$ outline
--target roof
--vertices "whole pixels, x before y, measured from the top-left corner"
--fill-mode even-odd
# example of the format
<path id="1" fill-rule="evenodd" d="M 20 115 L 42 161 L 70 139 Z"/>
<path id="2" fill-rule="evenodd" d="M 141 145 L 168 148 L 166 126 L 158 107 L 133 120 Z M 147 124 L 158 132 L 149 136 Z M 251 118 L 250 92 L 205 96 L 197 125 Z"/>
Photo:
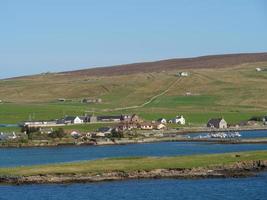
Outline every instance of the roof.
<path id="1" fill-rule="evenodd" d="M 66 121 L 71 121 L 76 120 L 74 119 L 78 116 L 67 116 L 63 119 Z"/>
<path id="2" fill-rule="evenodd" d="M 176 116 L 175 119 L 179 119 L 184 117 L 182 115 L 180 116 Z"/>
<path id="3" fill-rule="evenodd" d="M 149 122 L 144 122 L 139 125 L 143 126 L 153 126 L 153 124 Z"/>
<path id="4" fill-rule="evenodd" d="M 79 118 L 82 120 L 86 120 L 90 118 L 92 116 L 80 116 Z"/>
<path id="5" fill-rule="evenodd" d="M 98 131 L 103 133 L 104 132 L 108 132 L 112 129 L 109 127 L 102 127 L 98 129 Z"/>
<path id="6" fill-rule="evenodd" d="M 98 120 L 109 119 L 121 119 L 121 115 L 117 116 L 98 116 L 97 118 Z"/>

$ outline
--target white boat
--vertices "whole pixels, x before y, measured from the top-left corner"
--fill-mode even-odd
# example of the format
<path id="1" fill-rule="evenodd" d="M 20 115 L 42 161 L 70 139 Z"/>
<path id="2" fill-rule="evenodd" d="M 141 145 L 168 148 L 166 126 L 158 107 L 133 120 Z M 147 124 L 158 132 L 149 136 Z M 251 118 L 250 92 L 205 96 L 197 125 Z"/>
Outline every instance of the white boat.
<path id="1" fill-rule="evenodd" d="M 223 132 L 220 132 L 216 133 L 209 133 L 209 136 L 212 138 L 218 138 L 222 139 L 227 138 L 234 138 L 241 137 L 241 134 L 238 132 L 229 132 L 227 133 Z"/>

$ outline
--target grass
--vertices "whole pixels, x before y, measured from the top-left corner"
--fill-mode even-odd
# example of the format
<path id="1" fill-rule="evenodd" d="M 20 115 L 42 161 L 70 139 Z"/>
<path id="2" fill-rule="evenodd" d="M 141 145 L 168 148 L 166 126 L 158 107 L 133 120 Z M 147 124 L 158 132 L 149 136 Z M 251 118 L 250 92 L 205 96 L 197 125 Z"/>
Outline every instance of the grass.
<path id="1" fill-rule="evenodd" d="M 247 120 L 253 116 L 260 115 L 266 115 L 267 111 L 267 78 L 265 73 L 259 73 L 255 72 L 255 67 L 263 65 L 267 63 L 252 63 L 231 68 L 213 69 L 191 69 L 189 77 L 183 78 L 176 84 L 164 95 L 155 100 L 150 104 L 142 108 L 115 112 L 105 112 L 103 109 L 137 105 L 141 104 L 155 95 L 165 90 L 169 84 L 175 80 L 175 71 L 114 76 L 88 77 L 83 75 L 77 76 L 72 76 L 52 74 L 44 76 L 36 76 L 5 80 L 0 80 L 0 99 L 10 103 L 4 103 L 0 104 L 0 123 L 17 123 L 28 119 L 45 120 L 61 118 L 67 115 L 82 115 L 89 111 L 88 114 L 105 115 L 114 114 L 130 114 L 137 113 L 147 120 L 155 120 L 161 117 L 169 118 L 183 114 L 187 119 L 190 124 L 205 124 L 210 117 L 223 117 L 230 123 L 235 123 L 243 120 Z M 85 97 L 97 97 L 102 98 L 103 104 L 84 104 L 80 103 L 80 99 Z M 59 97 L 74 100 L 71 102 L 60 103 L 56 101 Z M 190 92 L 193 96 L 186 96 L 186 92 Z"/>
<path id="2" fill-rule="evenodd" d="M 202 109 L 196 108 L 181 108 L 179 109 L 163 107 L 156 107 L 152 108 L 144 108 L 133 110 L 127 110 L 123 112 L 125 114 L 130 113 L 136 113 L 146 120 L 156 120 L 161 117 L 165 118 L 170 119 L 178 115 L 184 115 L 188 123 L 193 124 L 205 124 L 208 119 L 215 117 L 224 117 L 228 123 L 237 123 L 244 120 L 247 120 L 253 116 L 259 116 L 266 115 L 266 111 L 265 113 L 264 110 L 258 111 L 251 111 L 248 107 L 248 109 L 244 108 L 240 111 L 232 108 L 226 108 L 224 111 L 222 108 L 213 110 L 208 108 L 202 107 Z M 33 119 L 40 120 L 46 120 L 62 118 L 66 115 L 84 115 L 85 113 L 86 107 L 78 106 L 42 104 L 2 104 L 0 107 L 0 123 L 6 123 L 8 124 L 21 122 L 29 119 L 30 115 Z M 78 127 L 80 131 L 86 129 L 93 130 L 90 128 L 95 126 L 93 124 L 92 126 L 86 125 L 79 125 Z M 112 112 L 108 113 L 102 112 L 95 112 L 95 114 L 121 114 L 121 112 Z M 17 128 L 8 128 L 8 130 L 17 130 Z M 67 129 L 71 129 L 71 127 L 67 127 Z M 4 130 L 1 127 L 0 130 Z"/>
<path id="3" fill-rule="evenodd" d="M 15 132 L 20 132 L 21 130 L 21 128 L 19 127 L 0 127 L 0 132 L 9 132 L 10 133 L 14 131 Z"/>
<path id="4" fill-rule="evenodd" d="M 34 120 L 48 120 L 61 118 L 65 116 L 66 115 L 82 115 L 84 114 L 84 110 L 86 110 L 86 106 L 82 105 L 76 106 L 77 105 L 72 105 L 66 104 L 68 105 L 54 104 L 47 103 L 39 104 L 31 104 L 27 103 L 19 104 L 14 104 L 8 103 L 10 104 L 0 104 L 0 123 L 16 123 L 27 120 L 30 118 Z"/>
<path id="5" fill-rule="evenodd" d="M 212 96 L 164 96 L 155 100 L 150 104 L 146 107 L 158 107 L 173 108 L 183 106 L 188 106 L 192 105 L 197 106 L 205 106 L 214 105 L 216 100 L 216 97 Z"/>
<path id="6" fill-rule="evenodd" d="M 99 128 L 104 127 L 111 127 L 115 125 L 115 123 L 97 123 L 93 124 L 84 124 L 72 125 L 61 127 L 65 130 L 72 130 L 85 132 L 88 131 L 95 131 Z"/>
<path id="7" fill-rule="evenodd" d="M 116 171 L 128 172 L 140 170 L 167 169 L 187 168 L 206 167 L 217 165 L 228 165 L 240 161 L 267 160 L 267 151 L 254 151 L 252 152 L 218 154 L 197 155 L 189 156 L 163 157 L 146 157 L 120 158 L 104 159 L 92 161 L 79 162 L 47 165 L 31 166 L 24 167 L 4 168 L 0 168 L 0 175 L 24 176 L 37 175 L 60 174 L 73 174 L 94 173 L 92 174 L 100 173 Z M 237 154 L 241 156 L 238 157 L 234 156 Z"/>

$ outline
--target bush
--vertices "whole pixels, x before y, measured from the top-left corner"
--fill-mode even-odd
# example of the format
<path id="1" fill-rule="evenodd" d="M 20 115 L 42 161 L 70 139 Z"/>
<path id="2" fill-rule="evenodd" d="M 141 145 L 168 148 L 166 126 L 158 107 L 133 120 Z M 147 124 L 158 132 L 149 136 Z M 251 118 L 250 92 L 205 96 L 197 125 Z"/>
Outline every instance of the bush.
<path id="1" fill-rule="evenodd" d="M 19 138 L 18 142 L 21 143 L 28 143 L 28 139 L 26 138 Z"/>
<path id="2" fill-rule="evenodd" d="M 112 130 L 112 137 L 119 138 L 123 138 L 124 136 L 123 132 L 121 131 Z"/>
<path id="3" fill-rule="evenodd" d="M 66 133 L 65 133 L 63 128 L 58 128 L 60 129 L 56 130 L 49 134 L 49 137 L 56 138 L 62 138 L 66 136 Z"/>
<path id="4" fill-rule="evenodd" d="M 263 121 L 263 116 L 255 116 L 251 118 L 250 117 L 250 121 Z"/>

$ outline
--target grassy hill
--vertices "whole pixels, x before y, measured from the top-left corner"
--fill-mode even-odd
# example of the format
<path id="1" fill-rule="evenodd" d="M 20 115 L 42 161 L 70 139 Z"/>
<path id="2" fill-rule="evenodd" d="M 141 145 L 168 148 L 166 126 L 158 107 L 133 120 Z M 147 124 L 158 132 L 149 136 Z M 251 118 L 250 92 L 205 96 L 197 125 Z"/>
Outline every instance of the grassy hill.
<path id="1" fill-rule="evenodd" d="M 4 101 L 0 106 L 0 123 L 13 123 L 31 118 L 38 119 L 51 119 L 74 114 L 82 114 L 86 111 L 102 114 L 138 113 L 146 119 L 156 119 L 160 117 L 172 117 L 177 114 L 184 114 L 190 122 L 199 124 L 204 123 L 211 117 L 224 116 L 229 122 L 235 122 L 246 119 L 254 115 L 267 114 L 267 71 L 256 72 L 255 67 L 267 68 L 267 52 L 259 54 L 244 54 L 222 55 L 183 59 L 176 59 L 154 62 L 91 69 L 68 72 L 44 74 L 0 80 L 0 100 Z M 140 105 L 167 89 L 171 87 L 165 94 L 155 99 L 151 103 L 139 108 L 120 111 L 110 110 L 116 108 Z M 102 98 L 103 104 L 83 104 L 79 101 L 85 97 Z M 180 71 L 189 71 L 191 76 L 179 78 L 175 75 Z M 58 102 L 57 98 L 66 98 L 68 102 Z"/>

